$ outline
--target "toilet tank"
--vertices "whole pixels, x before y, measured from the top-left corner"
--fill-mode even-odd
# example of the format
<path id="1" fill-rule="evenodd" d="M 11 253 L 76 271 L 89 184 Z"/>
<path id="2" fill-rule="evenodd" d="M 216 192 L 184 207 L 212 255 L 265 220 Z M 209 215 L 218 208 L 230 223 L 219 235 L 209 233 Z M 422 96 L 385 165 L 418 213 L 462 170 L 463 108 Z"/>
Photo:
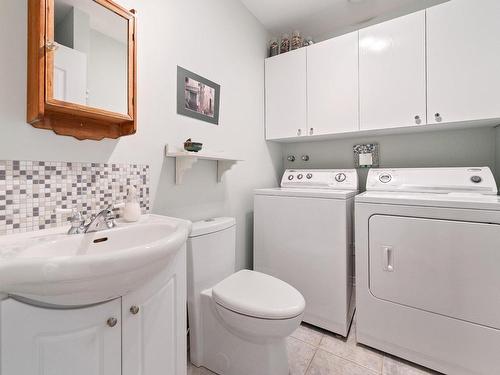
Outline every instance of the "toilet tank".
<path id="1" fill-rule="evenodd" d="M 188 287 L 188 294 L 198 295 L 202 291 L 212 287 L 222 280 L 235 272 L 235 254 L 236 240 L 235 231 L 236 227 L 234 218 L 224 217 L 205 220 L 193 223 L 192 230 L 187 242 L 187 265 Z"/>

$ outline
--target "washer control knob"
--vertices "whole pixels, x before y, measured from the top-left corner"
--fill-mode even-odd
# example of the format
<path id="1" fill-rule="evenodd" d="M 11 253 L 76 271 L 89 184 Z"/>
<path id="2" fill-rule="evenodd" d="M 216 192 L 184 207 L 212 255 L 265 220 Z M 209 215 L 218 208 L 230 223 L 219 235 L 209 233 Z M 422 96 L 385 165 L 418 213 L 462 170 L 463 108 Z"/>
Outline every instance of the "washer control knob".
<path id="1" fill-rule="evenodd" d="M 307 179 L 311 179 L 313 177 L 312 173 L 308 173 L 306 176 Z"/>
<path id="2" fill-rule="evenodd" d="M 293 175 L 289 175 L 288 178 L 288 180 L 293 180 L 294 176 Z"/>
<path id="3" fill-rule="evenodd" d="M 346 177 L 345 173 L 339 173 L 335 176 L 335 180 L 338 182 L 344 182 L 346 180 L 347 176 Z"/>
<path id="4" fill-rule="evenodd" d="M 474 183 L 478 183 L 482 182 L 482 178 L 479 176 L 476 175 L 471 177 L 471 181 Z"/>
<path id="5" fill-rule="evenodd" d="M 392 180 L 392 176 L 390 174 L 384 173 L 385 174 L 381 174 L 379 177 L 380 182 L 384 183 L 388 183 Z"/>
<path id="6" fill-rule="evenodd" d="M 298 180 L 301 180 L 303 178 L 303 174 L 298 174 L 297 177 Z"/>

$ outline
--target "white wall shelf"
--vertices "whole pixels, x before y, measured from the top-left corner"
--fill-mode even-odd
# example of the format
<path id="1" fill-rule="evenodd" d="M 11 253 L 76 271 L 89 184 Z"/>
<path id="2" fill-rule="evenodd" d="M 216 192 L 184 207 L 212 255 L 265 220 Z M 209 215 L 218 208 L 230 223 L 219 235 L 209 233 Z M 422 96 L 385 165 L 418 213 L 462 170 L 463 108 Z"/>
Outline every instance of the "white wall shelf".
<path id="1" fill-rule="evenodd" d="M 223 175 L 234 166 L 238 162 L 243 160 L 237 159 L 228 156 L 222 153 L 208 152 L 190 152 L 183 150 L 173 149 L 166 144 L 165 151 L 165 156 L 175 158 L 175 180 L 177 185 L 182 184 L 184 173 L 192 168 L 195 163 L 199 160 L 212 160 L 217 162 L 217 181 L 221 183 Z"/>

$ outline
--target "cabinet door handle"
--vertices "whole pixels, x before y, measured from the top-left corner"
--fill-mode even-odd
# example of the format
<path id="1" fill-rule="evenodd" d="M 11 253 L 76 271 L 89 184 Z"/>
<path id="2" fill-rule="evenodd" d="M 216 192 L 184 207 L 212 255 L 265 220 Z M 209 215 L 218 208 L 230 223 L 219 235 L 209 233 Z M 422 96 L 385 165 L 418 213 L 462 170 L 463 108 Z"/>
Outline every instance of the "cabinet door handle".
<path id="1" fill-rule="evenodd" d="M 301 129 L 298 129 L 297 131 L 297 135 L 300 136 L 301 134 Z"/>
<path id="2" fill-rule="evenodd" d="M 413 118 L 415 119 L 415 122 L 417 125 L 421 124 L 421 117 L 418 115 L 417 115 Z"/>
<path id="3" fill-rule="evenodd" d="M 314 134 L 314 128 L 310 128 L 309 134 L 312 135 Z"/>
<path id="4" fill-rule="evenodd" d="M 435 119 L 437 122 L 441 122 L 442 121 L 442 117 L 441 117 L 440 113 L 436 113 L 435 115 Z"/>
<path id="5" fill-rule="evenodd" d="M 113 327 L 116 326 L 116 325 L 118 321 L 116 318 L 112 317 L 107 320 L 107 324 L 109 327 Z"/>
<path id="6" fill-rule="evenodd" d="M 130 307 L 130 312 L 134 315 L 138 314 L 140 310 L 140 308 L 138 306 L 134 305 Z"/>

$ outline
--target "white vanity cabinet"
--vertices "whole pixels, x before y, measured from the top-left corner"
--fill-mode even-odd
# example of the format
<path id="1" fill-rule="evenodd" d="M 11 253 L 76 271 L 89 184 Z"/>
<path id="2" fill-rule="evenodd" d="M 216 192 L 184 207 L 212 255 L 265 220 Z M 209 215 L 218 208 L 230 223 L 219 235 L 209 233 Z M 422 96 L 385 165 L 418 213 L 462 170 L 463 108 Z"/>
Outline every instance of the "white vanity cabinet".
<path id="1" fill-rule="evenodd" d="M 1 321 L 0 374 L 5 375 L 19 375 L 23 374 L 36 375 L 121 375 L 121 303 L 120 299 L 94 306 L 77 309 L 53 309 L 37 307 L 19 302 L 13 299 L 8 299 L 1 302 Z"/>
<path id="2" fill-rule="evenodd" d="M 415 13 L 362 29 L 359 33 L 359 73 L 360 89 L 359 93 L 360 107 L 360 130 L 366 130 L 390 128 L 426 124 L 426 72 L 425 27 L 425 10 Z"/>
<path id="3" fill-rule="evenodd" d="M 429 123 L 468 121 L 485 119 L 500 118 L 500 76 L 499 72 L 500 62 L 500 0 L 453 0 L 427 9 L 428 111 Z"/>
<path id="4" fill-rule="evenodd" d="M 358 32 L 354 32 L 319 43 L 307 48 L 307 121 L 308 135 L 322 135 L 357 131 L 359 127 L 358 88 Z"/>
<path id="5" fill-rule="evenodd" d="M 294 137 L 306 135 L 307 126 L 306 91 L 306 49 L 299 49 L 285 54 L 273 57 L 265 60 L 266 109 L 266 139 L 276 139 Z"/>
<path id="6" fill-rule="evenodd" d="M 186 251 L 184 246 L 175 257 L 171 258 L 165 268 L 141 287 L 119 298 L 87 307 L 67 307 L 36 306 L 10 298 L 0 301 L 0 375 L 184 375 L 187 370 L 186 326 Z M 124 275 L 124 284 L 128 276 Z"/>

